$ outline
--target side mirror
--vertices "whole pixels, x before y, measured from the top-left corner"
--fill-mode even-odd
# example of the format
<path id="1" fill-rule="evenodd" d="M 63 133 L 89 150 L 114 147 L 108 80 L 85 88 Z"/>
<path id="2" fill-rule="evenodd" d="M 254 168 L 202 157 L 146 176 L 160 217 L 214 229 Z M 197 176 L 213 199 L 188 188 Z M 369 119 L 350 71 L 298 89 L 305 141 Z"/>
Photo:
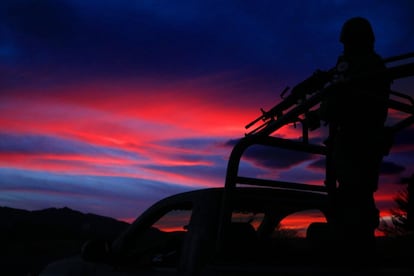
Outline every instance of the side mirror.
<path id="1" fill-rule="evenodd" d="M 108 241 L 104 240 L 100 240 L 96 239 L 98 240 L 89 240 L 84 243 L 81 249 L 81 256 L 83 260 L 91 262 L 107 262 L 109 257 L 110 249 L 110 245 Z"/>

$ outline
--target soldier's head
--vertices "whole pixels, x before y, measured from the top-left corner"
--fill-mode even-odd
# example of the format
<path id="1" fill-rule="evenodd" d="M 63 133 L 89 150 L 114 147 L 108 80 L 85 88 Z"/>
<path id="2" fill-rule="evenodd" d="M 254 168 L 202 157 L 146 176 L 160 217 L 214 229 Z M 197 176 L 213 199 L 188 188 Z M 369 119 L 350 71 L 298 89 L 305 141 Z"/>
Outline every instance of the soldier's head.
<path id="1" fill-rule="evenodd" d="M 345 51 L 352 52 L 363 52 L 372 51 L 374 47 L 375 37 L 372 27 L 370 23 L 366 18 L 360 17 L 354 17 L 349 19 L 343 24 L 340 36 L 340 41 L 343 45 Z"/>

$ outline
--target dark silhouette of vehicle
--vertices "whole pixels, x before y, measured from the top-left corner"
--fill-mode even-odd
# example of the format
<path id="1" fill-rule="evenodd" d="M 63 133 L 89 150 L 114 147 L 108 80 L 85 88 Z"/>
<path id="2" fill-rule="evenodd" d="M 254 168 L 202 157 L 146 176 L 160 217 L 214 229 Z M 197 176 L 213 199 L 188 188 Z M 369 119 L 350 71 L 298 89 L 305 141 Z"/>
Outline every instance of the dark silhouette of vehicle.
<path id="1" fill-rule="evenodd" d="M 249 128 L 260 122 L 264 122 L 237 142 L 230 155 L 224 187 L 195 190 L 171 196 L 156 203 L 141 215 L 117 238 L 112 242 L 101 240 L 91 240 L 83 246 L 81 255 L 51 263 L 42 271 L 41 276 L 54 275 L 353 275 L 352 273 L 375 273 L 379 275 L 414 275 L 414 266 L 407 251 L 414 249 L 414 239 L 410 236 L 403 239 L 385 239 L 378 237 L 376 255 L 351 261 L 353 252 L 342 253 L 335 251 L 335 243 L 331 235 L 332 222 L 335 218 L 332 211 L 332 195 L 335 191 L 335 185 L 332 181 L 331 165 L 326 145 L 310 143 L 308 132 L 312 124 L 307 115 L 310 110 L 319 104 L 331 86 L 340 84 L 318 83 L 314 76 L 297 85 L 287 97 L 269 111 L 262 110 L 262 115 L 245 127 Z M 239 175 L 239 167 L 243 154 L 250 146 L 262 146 L 318 155 L 325 159 L 326 169 L 325 182 L 320 184 L 297 183 Z M 414 100 L 403 92 L 391 91 L 392 97 L 389 101 L 389 108 L 405 114 L 401 120 L 389 126 L 390 142 L 385 152 L 389 151 L 394 133 L 414 124 Z M 369 72 L 360 78 L 380 78 L 386 76 L 394 80 L 414 76 L 414 62 L 389 67 L 382 72 Z M 292 123 L 301 123 L 303 136 L 297 140 L 281 138 L 273 135 L 279 128 Z M 304 224 L 301 230 L 287 228 L 289 220 L 299 219 Z M 413 57 L 413 52 L 406 55 L 389 58 L 387 62 L 399 61 Z M 355 78 L 345 82 L 359 81 Z"/>

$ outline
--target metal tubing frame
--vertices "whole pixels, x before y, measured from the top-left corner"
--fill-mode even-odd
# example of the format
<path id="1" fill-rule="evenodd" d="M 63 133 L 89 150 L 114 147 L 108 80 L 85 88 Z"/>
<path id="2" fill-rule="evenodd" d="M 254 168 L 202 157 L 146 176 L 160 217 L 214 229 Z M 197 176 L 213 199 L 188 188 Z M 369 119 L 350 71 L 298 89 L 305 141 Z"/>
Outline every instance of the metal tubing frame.
<path id="1" fill-rule="evenodd" d="M 323 89 L 288 111 L 282 116 L 274 120 L 269 121 L 266 125 L 259 127 L 259 131 L 251 133 L 240 139 L 234 147 L 229 157 L 226 175 L 224 192 L 222 200 L 222 210 L 219 218 L 217 242 L 217 250 L 220 252 L 222 241 L 226 227 L 231 221 L 232 205 L 232 191 L 236 188 L 237 184 L 245 184 L 257 186 L 290 189 L 308 190 L 316 192 L 326 192 L 328 196 L 335 188 L 336 184 L 333 175 L 333 167 L 331 159 L 330 150 L 327 146 L 309 144 L 308 139 L 308 129 L 305 121 L 300 121 L 299 116 L 305 113 L 318 104 L 319 104 L 329 89 Z M 244 177 L 238 175 L 241 158 L 246 149 L 253 145 L 260 145 L 300 151 L 308 153 L 320 154 L 326 156 L 325 186 L 312 185 L 308 184 Z M 389 101 L 389 108 L 410 114 L 407 118 L 401 120 L 392 126 L 390 128 L 394 134 L 399 131 L 414 124 L 414 100 L 410 97 L 402 93 L 392 91 L 391 94 L 410 101 L 406 103 L 391 99 Z M 367 74 L 356 80 L 357 81 L 363 78 L 380 78 L 387 77 L 393 80 L 414 76 L 414 62 L 409 63 L 388 68 L 382 72 L 378 72 Z M 296 141 L 270 136 L 274 132 L 284 126 L 299 121 L 303 124 L 303 141 Z"/>

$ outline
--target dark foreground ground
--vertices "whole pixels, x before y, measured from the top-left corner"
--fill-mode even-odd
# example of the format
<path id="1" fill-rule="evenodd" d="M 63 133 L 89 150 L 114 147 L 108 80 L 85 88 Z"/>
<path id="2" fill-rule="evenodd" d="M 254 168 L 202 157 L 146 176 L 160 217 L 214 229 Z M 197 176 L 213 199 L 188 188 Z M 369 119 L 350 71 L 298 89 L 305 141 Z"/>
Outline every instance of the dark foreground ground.
<path id="1" fill-rule="evenodd" d="M 40 240 L 12 240 L 6 241 L 3 245 L 0 264 L 1 266 L 0 275 L 10 276 L 17 275 L 34 276 L 38 274 L 45 265 L 52 261 L 67 257 L 73 256 L 79 253 L 84 240 L 80 239 L 46 239 Z M 414 276 L 414 256 L 413 252 L 408 251 L 408 245 L 414 245 L 413 238 L 401 238 L 385 239 L 381 238 L 378 242 L 379 246 L 378 251 L 380 257 L 377 262 L 379 267 L 384 267 L 384 271 L 392 269 L 391 275 L 401 275 L 396 273 L 400 268 L 403 272 L 407 269 L 412 269 Z M 366 256 L 368 261 L 372 261 L 372 256 Z"/>
<path id="2" fill-rule="evenodd" d="M 67 208 L 57 209 L 50 209 L 29 212 L 22 210 L 0 207 L 0 240 L 1 244 L 0 263 L 0 275 L 11 276 L 36 276 L 49 262 L 79 254 L 81 247 L 85 241 L 96 238 L 109 240 L 113 239 L 129 225 L 127 223 L 118 221 L 111 218 L 88 214 L 84 214 Z M 414 235 L 396 237 L 377 237 L 377 256 L 366 256 L 367 261 L 376 261 L 378 267 L 408 269 L 412 269 L 414 276 Z M 390 275 L 401 275 L 395 269 Z"/>

